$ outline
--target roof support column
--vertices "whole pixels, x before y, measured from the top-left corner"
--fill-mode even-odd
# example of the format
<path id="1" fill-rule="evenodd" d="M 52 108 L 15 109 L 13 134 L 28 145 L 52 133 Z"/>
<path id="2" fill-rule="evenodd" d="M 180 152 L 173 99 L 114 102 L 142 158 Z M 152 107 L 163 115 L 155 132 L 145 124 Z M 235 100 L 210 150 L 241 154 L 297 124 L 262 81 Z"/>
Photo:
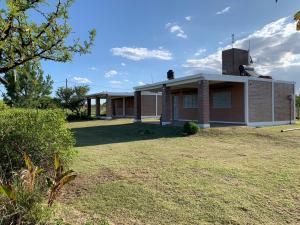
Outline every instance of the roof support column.
<path id="1" fill-rule="evenodd" d="M 100 101 L 100 97 L 96 97 L 96 117 L 100 117 L 101 107 L 100 109 L 101 106 Z"/>
<path id="2" fill-rule="evenodd" d="M 135 91 L 134 94 L 134 115 L 135 117 L 134 122 L 141 122 L 141 91 Z"/>
<path id="3" fill-rule="evenodd" d="M 106 119 L 112 119 L 112 100 L 110 96 L 106 95 Z"/>
<path id="4" fill-rule="evenodd" d="M 91 100 L 89 97 L 87 100 L 87 113 L 90 118 L 91 115 Z"/>
<path id="5" fill-rule="evenodd" d="M 204 128 L 209 128 L 210 126 L 209 122 L 210 116 L 209 94 L 209 81 L 207 80 L 202 80 L 198 82 L 198 119 L 199 127 Z"/>
<path id="6" fill-rule="evenodd" d="M 169 87 L 165 87 L 167 86 L 164 83 L 162 90 L 162 114 L 161 123 L 163 126 L 166 125 L 171 124 L 171 92 Z"/>
<path id="7" fill-rule="evenodd" d="M 123 117 L 127 116 L 126 115 L 126 107 L 125 109 L 126 101 L 126 97 L 123 97 L 123 105 L 122 103 L 123 107 Z"/>

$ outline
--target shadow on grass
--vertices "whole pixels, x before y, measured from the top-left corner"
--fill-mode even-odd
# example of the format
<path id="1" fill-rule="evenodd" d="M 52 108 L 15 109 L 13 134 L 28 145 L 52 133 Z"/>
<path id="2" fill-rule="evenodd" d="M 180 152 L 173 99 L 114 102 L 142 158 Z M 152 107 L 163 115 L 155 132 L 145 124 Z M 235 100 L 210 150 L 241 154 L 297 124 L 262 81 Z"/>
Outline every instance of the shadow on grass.
<path id="1" fill-rule="evenodd" d="M 76 141 L 76 147 L 81 147 L 98 145 L 107 144 L 128 142 L 135 141 L 144 140 L 148 140 L 161 138 L 165 138 L 178 137 L 182 136 L 182 129 L 179 127 L 171 127 L 173 126 L 161 127 L 160 125 L 140 123 L 135 123 L 131 124 L 109 125 L 92 127 L 74 128 L 71 130 L 75 133 Z"/>

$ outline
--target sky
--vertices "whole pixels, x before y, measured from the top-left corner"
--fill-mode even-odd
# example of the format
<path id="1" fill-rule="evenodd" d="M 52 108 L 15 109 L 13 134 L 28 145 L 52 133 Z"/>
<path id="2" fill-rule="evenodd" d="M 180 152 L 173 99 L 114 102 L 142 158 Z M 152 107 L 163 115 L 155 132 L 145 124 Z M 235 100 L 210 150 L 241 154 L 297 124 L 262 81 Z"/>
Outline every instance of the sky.
<path id="1" fill-rule="evenodd" d="M 73 29 L 72 36 L 79 37 L 83 40 L 88 37 L 88 31 L 94 27 L 97 31 L 97 36 L 91 54 L 80 56 L 75 56 L 73 61 L 69 63 L 43 62 L 43 68 L 46 74 L 50 74 L 54 80 L 54 92 L 59 87 L 65 85 L 65 79 L 68 79 L 68 86 L 87 84 L 91 88 L 90 93 L 105 91 L 132 91 L 132 87 L 165 80 L 167 71 L 173 68 L 176 77 L 191 75 L 201 72 L 216 74 L 221 74 L 221 50 L 231 47 L 232 34 L 235 33 L 235 42 L 234 46 L 248 49 L 250 39 L 250 49 L 256 70 L 263 75 L 272 75 L 275 79 L 286 80 L 293 80 L 297 82 L 297 92 L 300 92 L 300 34 L 295 31 L 295 23 L 292 19 L 295 12 L 300 10 L 300 0 L 280 0 L 276 5 L 275 0 L 137 0 L 76 0 L 70 11 L 70 24 Z"/>

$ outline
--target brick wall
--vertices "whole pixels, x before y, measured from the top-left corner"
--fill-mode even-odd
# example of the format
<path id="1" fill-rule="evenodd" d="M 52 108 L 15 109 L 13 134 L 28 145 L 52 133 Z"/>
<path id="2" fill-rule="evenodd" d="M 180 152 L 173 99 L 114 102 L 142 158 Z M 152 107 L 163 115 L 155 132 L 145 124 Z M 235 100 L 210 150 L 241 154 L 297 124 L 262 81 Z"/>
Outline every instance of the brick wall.
<path id="1" fill-rule="evenodd" d="M 250 80 L 248 84 L 249 92 L 248 91 L 249 105 L 249 122 L 271 122 L 272 120 L 272 82 L 264 81 L 258 81 Z"/>
<path id="2" fill-rule="evenodd" d="M 223 84 L 211 84 L 210 87 L 210 121 L 215 121 L 236 122 L 245 122 L 244 98 L 244 84 L 242 83 L 227 83 Z M 223 91 L 227 91 L 231 93 L 231 107 L 229 108 L 214 108 L 213 105 L 213 97 L 214 93 L 219 92 L 225 92 Z"/>
<path id="3" fill-rule="evenodd" d="M 275 117 L 275 121 L 290 121 L 291 119 L 291 115 L 294 115 L 294 107 L 291 107 L 291 100 L 289 99 L 289 95 L 293 95 L 294 93 L 294 86 L 293 84 L 281 83 L 274 83 L 274 101 L 275 109 L 274 107 Z M 292 116 L 292 120 L 294 120 L 294 116 Z M 294 102 L 292 101 L 293 106 L 294 106 Z"/>
<path id="4" fill-rule="evenodd" d="M 156 95 L 142 95 L 142 103 L 141 108 L 142 112 L 142 116 L 156 116 Z M 159 96 L 160 98 L 160 103 L 158 100 L 157 104 L 161 106 L 161 100 L 161 96 Z M 157 112 L 158 116 L 161 114 L 161 107 L 160 108 L 160 113 L 159 111 Z"/>

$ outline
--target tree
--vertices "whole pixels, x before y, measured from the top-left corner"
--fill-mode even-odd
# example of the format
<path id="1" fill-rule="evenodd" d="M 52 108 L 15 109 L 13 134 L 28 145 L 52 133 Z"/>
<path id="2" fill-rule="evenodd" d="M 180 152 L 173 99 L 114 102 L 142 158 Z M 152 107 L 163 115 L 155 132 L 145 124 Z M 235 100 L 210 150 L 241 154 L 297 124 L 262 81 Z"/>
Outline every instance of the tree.
<path id="1" fill-rule="evenodd" d="M 85 85 L 81 86 L 79 86 L 72 88 L 68 88 L 62 87 L 58 88 L 57 92 L 56 93 L 57 97 L 60 101 L 62 107 L 68 109 L 74 113 L 75 113 L 79 118 L 81 109 L 84 107 L 86 99 L 86 96 L 89 90 L 89 87 Z"/>
<path id="2" fill-rule="evenodd" d="M 74 53 L 84 54 L 89 53 L 91 47 L 95 39 L 96 32 L 94 29 L 89 32 L 89 40 L 82 43 L 81 44 L 79 38 L 70 41 L 70 35 L 72 30 L 68 23 L 69 15 L 68 11 L 74 0 L 6 0 L 6 8 L 0 10 L 0 73 L 6 73 L 15 68 L 27 62 L 34 60 L 48 60 L 60 62 L 66 62 L 71 60 Z"/>
<path id="3" fill-rule="evenodd" d="M 20 66 L 14 71 L 10 71 L 6 73 L 4 77 L 8 82 L 5 86 L 6 90 L 6 94 L 3 95 L 5 103 L 12 106 L 21 107 L 26 107 L 31 108 L 40 107 L 40 105 L 44 99 L 50 96 L 52 89 L 53 82 L 50 75 L 47 75 L 44 80 L 44 75 L 43 71 L 39 62 L 32 61 Z"/>
<path id="4" fill-rule="evenodd" d="M 297 21 L 296 30 L 299 31 L 300 31 L 300 11 L 298 11 L 294 16 L 294 20 Z M 279 0 L 276 0 L 276 4 L 278 1 Z"/>

